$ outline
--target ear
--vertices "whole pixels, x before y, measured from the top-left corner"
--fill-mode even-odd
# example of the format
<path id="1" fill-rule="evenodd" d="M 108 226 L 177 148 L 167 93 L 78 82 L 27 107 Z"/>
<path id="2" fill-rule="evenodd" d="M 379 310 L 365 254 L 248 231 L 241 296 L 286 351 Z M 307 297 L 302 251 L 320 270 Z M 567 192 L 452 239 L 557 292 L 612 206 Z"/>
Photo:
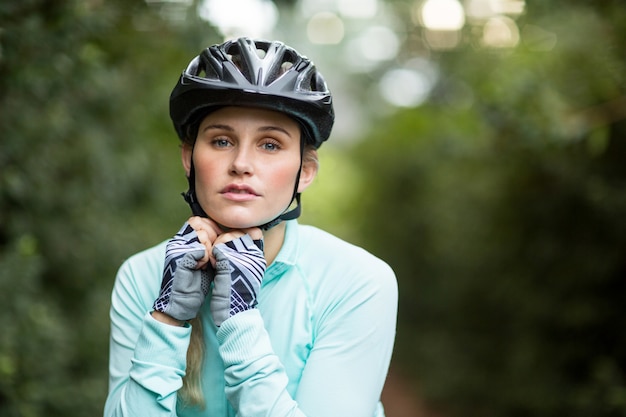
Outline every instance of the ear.
<path id="1" fill-rule="evenodd" d="M 185 170 L 186 176 L 189 177 L 190 175 L 192 163 L 191 162 L 192 154 L 192 150 L 193 150 L 192 146 L 184 142 L 181 148 L 181 154 L 182 164 Z"/>
<path id="2" fill-rule="evenodd" d="M 315 150 L 308 150 L 305 154 L 303 161 L 302 167 L 299 180 L 298 190 L 299 194 L 309 187 L 315 178 L 317 174 L 319 165 L 317 151 Z"/>

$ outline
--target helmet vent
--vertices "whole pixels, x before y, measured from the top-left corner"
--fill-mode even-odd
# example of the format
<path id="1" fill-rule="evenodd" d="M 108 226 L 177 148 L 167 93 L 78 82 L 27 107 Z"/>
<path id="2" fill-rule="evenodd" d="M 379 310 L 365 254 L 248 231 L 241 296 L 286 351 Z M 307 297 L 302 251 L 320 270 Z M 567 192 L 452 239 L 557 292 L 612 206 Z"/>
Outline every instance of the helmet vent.
<path id="1" fill-rule="evenodd" d="M 196 77 L 214 80 L 219 80 L 220 77 L 213 65 L 210 64 L 204 56 L 199 56 L 194 59 L 185 72 L 186 73 Z"/>
<path id="2" fill-rule="evenodd" d="M 294 54 L 292 51 L 286 50 L 284 55 L 283 56 L 283 61 L 282 65 L 284 66 L 286 64 L 291 64 L 292 67 L 295 63 L 300 57 Z"/>
<path id="3" fill-rule="evenodd" d="M 267 75 L 266 85 L 269 85 L 278 79 L 284 74 L 293 68 L 296 61 L 297 57 L 287 51 L 281 58 L 280 64 L 277 63 L 271 67 L 271 72 Z"/>

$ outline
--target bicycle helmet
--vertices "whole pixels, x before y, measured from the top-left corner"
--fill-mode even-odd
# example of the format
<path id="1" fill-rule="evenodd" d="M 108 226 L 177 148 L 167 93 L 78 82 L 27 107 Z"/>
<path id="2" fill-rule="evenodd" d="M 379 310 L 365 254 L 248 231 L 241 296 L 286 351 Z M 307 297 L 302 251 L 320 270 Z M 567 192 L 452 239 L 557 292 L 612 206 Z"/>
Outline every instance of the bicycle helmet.
<path id="1" fill-rule="evenodd" d="M 258 107 L 283 113 L 295 119 L 301 126 L 301 165 L 305 143 L 317 148 L 330 136 L 334 120 L 334 113 L 331 94 L 322 75 L 317 71 L 313 62 L 282 42 L 241 38 L 208 47 L 191 61 L 180 77 L 170 96 L 170 116 L 180 140 L 193 143 L 201 119 L 211 111 L 227 106 L 243 106 Z M 297 206 L 268 223 L 259 227 L 266 230 L 285 220 L 296 218 L 300 215 L 300 196 L 297 190 L 300 170 L 297 175 L 292 201 L 296 201 Z M 195 177 L 193 166 L 189 178 L 189 190 L 183 195 L 195 215 L 206 216 L 195 197 Z"/>
<path id="2" fill-rule="evenodd" d="M 212 109 L 227 106 L 248 106 L 259 107 L 282 112 L 299 121 L 305 129 L 308 142 L 317 148 L 329 137 L 334 121 L 334 114 L 331 94 L 322 75 L 318 72 L 312 62 L 292 48 L 278 41 L 253 40 L 248 38 L 240 38 L 207 48 L 191 61 L 182 74 L 170 97 L 170 115 L 179 136 L 183 141 L 187 138 L 189 125 L 197 122 L 199 117 Z"/>

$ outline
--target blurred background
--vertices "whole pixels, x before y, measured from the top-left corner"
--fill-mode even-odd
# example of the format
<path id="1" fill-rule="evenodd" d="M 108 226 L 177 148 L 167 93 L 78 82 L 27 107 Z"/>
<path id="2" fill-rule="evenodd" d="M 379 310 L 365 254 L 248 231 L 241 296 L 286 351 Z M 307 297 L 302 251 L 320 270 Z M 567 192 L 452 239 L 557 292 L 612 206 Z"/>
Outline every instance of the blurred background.
<path id="1" fill-rule="evenodd" d="M 317 225 L 374 252 L 394 267 L 400 284 L 400 310 L 396 347 L 383 399 L 389 417 L 626 416 L 626 4 L 619 0 L 66 0 L 3 0 L 0 4 L 0 298 L 0 415 L 7 417 L 101 416 L 107 388 L 109 298 L 116 270 L 127 256 L 170 237 L 189 214 L 180 192 L 186 189 L 176 136 L 168 116 L 168 96 L 183 68 L 202 48 L 239 34 L 281 40 L 311 57 L 325 75 L 335 96 L 337 122 L 331 141 L 322 147 L 320 177 L 303 198 L 303 222 Z"/>

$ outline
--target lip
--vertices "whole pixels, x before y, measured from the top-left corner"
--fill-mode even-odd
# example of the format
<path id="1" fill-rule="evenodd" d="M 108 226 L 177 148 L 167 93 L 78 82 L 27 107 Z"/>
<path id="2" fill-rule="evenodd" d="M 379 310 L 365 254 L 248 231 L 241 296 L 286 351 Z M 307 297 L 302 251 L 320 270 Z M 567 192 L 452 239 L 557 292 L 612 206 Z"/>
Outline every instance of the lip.
<path id="1" fill-rule="evenodd" d="M 243 184 L 229 184 L 220 191 L 220 194 L 226 198 L 233 201 L 242 202 L 249 201 L 257 198 L 259 195 L 253 188 L 247 185 Z"/>

